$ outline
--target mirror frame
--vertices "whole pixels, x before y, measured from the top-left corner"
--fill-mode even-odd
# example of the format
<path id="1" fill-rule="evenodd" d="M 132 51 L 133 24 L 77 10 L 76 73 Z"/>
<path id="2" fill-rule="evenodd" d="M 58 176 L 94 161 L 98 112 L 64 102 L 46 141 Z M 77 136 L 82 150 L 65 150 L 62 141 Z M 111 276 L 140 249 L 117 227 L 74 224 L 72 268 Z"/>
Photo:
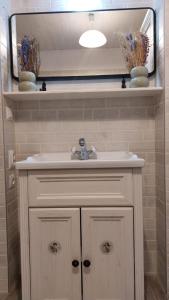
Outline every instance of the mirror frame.
<path id="1" fill-rule="evenodd" d="M 155 74 L 156 70 L 156 13 L 154 9 L 150 7 L 135 7 L 137 8 L 133 8 L 105 9 L 96 10 L 82 11 L 61 11 L 43 12 L 33 13 L 35 12 L 23 13 L 16 13 L 12 14 L 9 18 L 9 36 L 10 56 L 11 70 L 12 78 L 18 81 L 18 77 L 16 77 L 14 73 L 13 60 L 12 37 L 12 19 L 14 16 L 21 15 L 26 15 L 47 14 L 53 14 L 68 13 L 89 12 L 110 11 L 115 11 L 134 10 L 138 10 L 149 9 L 153 12 L 154 38 L 154 70 L 148 74 L 149 77 Z M 98 75 L 94 75 L 70 76 L 49 76 L 37 77 L 37 81 L 47 81 L 74 80 L 95 79 L 115 79 L 130 78 L 130 73 L 125 73 L 127 74 L 116 74 Z"/>

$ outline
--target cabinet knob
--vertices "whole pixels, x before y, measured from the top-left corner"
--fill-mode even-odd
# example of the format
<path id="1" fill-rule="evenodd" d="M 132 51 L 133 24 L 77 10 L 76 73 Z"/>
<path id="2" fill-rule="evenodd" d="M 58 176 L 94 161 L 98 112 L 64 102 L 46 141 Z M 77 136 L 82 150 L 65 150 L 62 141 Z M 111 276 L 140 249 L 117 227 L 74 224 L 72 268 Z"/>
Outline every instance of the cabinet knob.
<path id="1" fill-rule="evenodd" d="M 72 266 L 76 268 L 79 266 L 79 261 L 77 260 L 73 260 L 72 262 Z"/>
<path id="2" fill-rule="evenodd" d="M 86 266 L 86 268 L 90 267 L 91 263 L 89 260 L 84 260 L 83 264 L 85 268 Z"/>
<path id="3" fill-rule="evenodd" d="M 59 242 L 55 241 L 53 241 L 49 244 L 49 248 L 50 252 L 55 253 L 53 254 L 57 254 L 61 249 L 61 246 Z"/>
<path id="4" fill-rule="evenodd" d="M 113 248 L 113 244 L 109 241 L 107 241 L 103 242 L 103 244 L 101 245 L 101 249 L 103 253 L 110 253 L 111 252 Z"/>

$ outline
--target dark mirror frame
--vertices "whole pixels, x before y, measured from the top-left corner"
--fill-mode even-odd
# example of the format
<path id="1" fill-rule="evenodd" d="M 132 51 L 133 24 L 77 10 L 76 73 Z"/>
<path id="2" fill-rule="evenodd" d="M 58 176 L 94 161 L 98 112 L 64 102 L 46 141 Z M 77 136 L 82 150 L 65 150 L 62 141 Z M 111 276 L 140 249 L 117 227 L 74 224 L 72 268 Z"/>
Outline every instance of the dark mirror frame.
<path id="1" fill-rule="evenodd" d="M 156 13 L 154 9 L 150 7 L 135 7 L 137 8 L 115 9 L 103 9 L 99 10 L 81 11 L 60 11 L 48 12 L 28 13 L 20 13 L 12 14 L 9 18 L 9 32 L 10 50 L 10 54 L 11 70 L 12 78 L 18 81 L 20 79 L 14 75 L 13 60 L 12 37 L 12 17 L 19 15 L 22 15 L 51 14 L 70 13 L 87 12 L 112 11 L 137 10 L 148 9 L 149 9 L 153 12 L 154 28 L 154 70 L 150 73 L 148 75 L 149 77 L 155 74 L 156 70 Z M 37 77 L 37 81 L 48 81 L 69 80 L 74 80 L 95 79 L 115 79 L 130 78 L 130 73 L 125 73 L 127 74 L 114 74 L 104 75 L 74 76 L 63 76 L 59 77 L 57 76 Z"/>

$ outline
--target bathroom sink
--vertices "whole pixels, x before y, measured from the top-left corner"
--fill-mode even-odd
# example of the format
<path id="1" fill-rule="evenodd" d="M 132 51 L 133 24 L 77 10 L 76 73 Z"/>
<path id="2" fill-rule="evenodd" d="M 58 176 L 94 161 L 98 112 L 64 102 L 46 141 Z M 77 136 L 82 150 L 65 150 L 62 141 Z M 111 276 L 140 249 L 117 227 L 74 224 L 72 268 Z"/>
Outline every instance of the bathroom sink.
<path id="1" fill-rule="evenodd" d="M 88 168 L 115 168 L 144 167 L 144 159 L 139 158 L 137 155 L 130 152 L 116 151 L 111 152 L 97 152 L 97 159 L 81 160 L 71 160 L 71 153 L 67 152 L 59 153 L 46 153 L 36 154 L 27 158 L 26 160 L 22 161 L 16 162 L 16 168 L 19 169 L 65 169 Z"/>

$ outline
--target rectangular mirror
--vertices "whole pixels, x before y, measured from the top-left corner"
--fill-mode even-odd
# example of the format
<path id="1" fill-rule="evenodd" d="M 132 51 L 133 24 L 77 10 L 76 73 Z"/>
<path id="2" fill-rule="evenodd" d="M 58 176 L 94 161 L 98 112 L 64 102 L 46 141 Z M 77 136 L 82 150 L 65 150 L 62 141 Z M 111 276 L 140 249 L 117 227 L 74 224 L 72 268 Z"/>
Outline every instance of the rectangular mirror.
<path id="1" fill-rule="evenodd" d="M 13 78 L 18 79 L 18 72 L 19 68 L 18 57 L 18 46 L 25 35 L 31 38 L 36 38 L 39 44 L 40 50 L 40 59 L 41 63 L 38 78 L 38 80 L 78 79 L 91 78 L 115 78 L 130 77 L 126 67 L 120 46 L 118 35 L 120 33 L 127 33 L 141 32 L 145 34 L 149 37 L 150 45 L 150 49 L 146 65 L 150 76 L 155 72 L 156 64 L 156 36 L 155 13 L 152 8 L 134 8 L 132 9 L 104 10 L 83 12 L 64 12 L 17 14 L 12 15 L 9 20 L 10 30 L 10 40 L 11 60 L 12 74 Z M 104 45 L 96 48 L 96 45 L 90 45 L 91 49 L 83 46 L 82 34 L 90 30 L 98 30 L 102 35 Z M 96 39 L 92 38 L 91 42 L 94 43 Z"/>

